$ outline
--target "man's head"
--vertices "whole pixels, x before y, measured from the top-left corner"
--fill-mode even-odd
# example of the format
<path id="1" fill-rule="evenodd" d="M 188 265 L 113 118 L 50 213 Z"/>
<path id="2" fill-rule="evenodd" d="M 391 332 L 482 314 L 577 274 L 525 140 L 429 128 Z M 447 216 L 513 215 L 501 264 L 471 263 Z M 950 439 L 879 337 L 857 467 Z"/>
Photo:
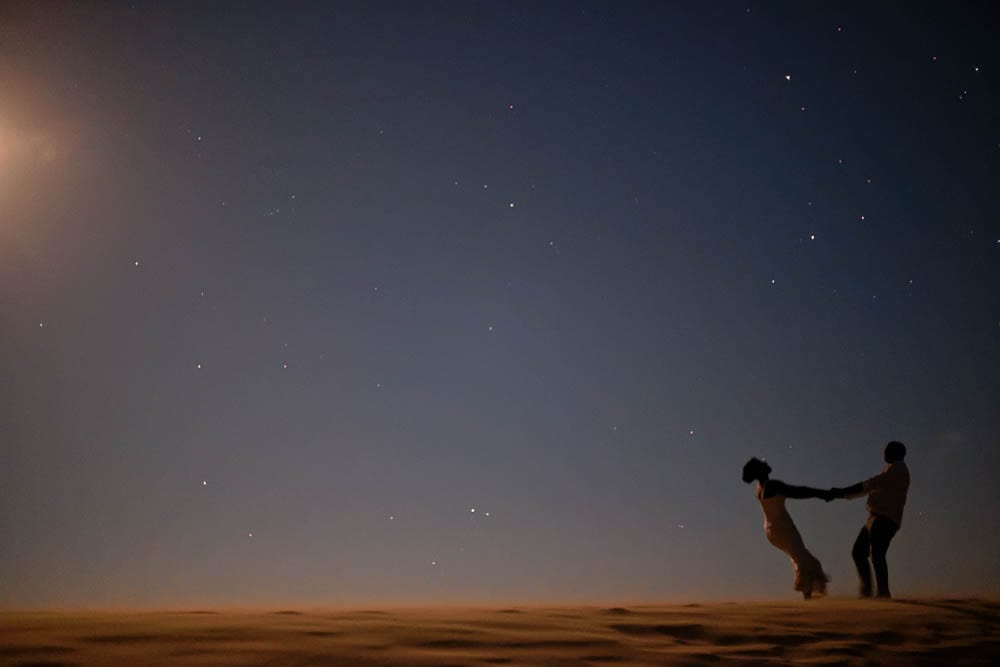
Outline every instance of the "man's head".
<path id="1" fill-rule="evenodd" d="M 884 459 L 886 463 L 892 463 L 904 460 L 906 453 L 906 448 L 901 442 L 895 441 L 891 441 L 886 446 L 884 452 Z"/>

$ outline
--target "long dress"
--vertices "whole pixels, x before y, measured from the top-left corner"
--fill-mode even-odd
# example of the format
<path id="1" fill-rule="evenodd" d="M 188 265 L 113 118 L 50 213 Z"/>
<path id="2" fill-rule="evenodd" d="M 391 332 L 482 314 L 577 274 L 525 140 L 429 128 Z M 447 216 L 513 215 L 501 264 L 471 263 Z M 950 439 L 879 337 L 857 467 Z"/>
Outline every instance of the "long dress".
<path id="1" fill-rule="evenodd" d="M 767 539 L 772 545 L 786 553 L 790 557 L 794 570 L 794 589 L 802 593 L 806 598 L 825 595 L 829 577 L 823 570 L 820 562 L 806 548 L 800 534 L 785 507 L 785 496 L 779 495 L 764 498 L 764 486 L 758 483 L 757 494 L 765 516 L 764 528 Z"/>

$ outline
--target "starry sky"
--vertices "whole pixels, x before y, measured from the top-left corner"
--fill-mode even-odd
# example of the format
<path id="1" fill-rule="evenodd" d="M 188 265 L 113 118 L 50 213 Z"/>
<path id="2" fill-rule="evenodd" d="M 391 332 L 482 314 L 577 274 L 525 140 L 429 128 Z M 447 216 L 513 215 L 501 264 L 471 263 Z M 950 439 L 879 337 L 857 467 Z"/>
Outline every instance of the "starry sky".
<path id="1" fill-rule="evenodd" d="M 766 457 L 782 481 L 826 487 L 850 485 L 880 471 L 885 441 L 904 441 L 913 480 L 903 526 L 889 553 L 895 594 L 1000 593 L 997 469 L 1000 464 L 1000 155 L 997 16 L 986 4 L 685 2 L 683 3 L 5 3 L 0 17 L 0 606 L 62 606 L 483 601 L 695 600 L 793 597 L 790 563 L 763 538 L 761 509 L 739 474 L 749 456 Z M 832 594 L 855 593 L 850 547 L 865 518 L 864 502 L 789 501 L 806 543 L 833 576 Z"/>

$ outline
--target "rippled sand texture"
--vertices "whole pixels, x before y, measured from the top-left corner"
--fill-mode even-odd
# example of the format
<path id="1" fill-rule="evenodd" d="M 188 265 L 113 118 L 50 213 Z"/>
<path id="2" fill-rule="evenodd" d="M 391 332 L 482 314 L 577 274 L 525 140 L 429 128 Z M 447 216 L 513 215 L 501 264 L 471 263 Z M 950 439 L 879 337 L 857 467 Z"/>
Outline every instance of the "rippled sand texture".
<path id="1" fill-rule="evenodd" d="M 130 665 L 265 665 L 269 666 L 368 665 L 713 665 L 717 664 L 910 665 L 1000 665 L 1000 639 L 997 634 L 998 602 L 934 599 L 883 601 L 822 600 L 809 602 L 613 607 L 532 607 L 503 609 L 459 608 L 342 611 L 292 610 L 269 611 L 113 612 L 0 612 L 0 664 L 21 666 Z"/>

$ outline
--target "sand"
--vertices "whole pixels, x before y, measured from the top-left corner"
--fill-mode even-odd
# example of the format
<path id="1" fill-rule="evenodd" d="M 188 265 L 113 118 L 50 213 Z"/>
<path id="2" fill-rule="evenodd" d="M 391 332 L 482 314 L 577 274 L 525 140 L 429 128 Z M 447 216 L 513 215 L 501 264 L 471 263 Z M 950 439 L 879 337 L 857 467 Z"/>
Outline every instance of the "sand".
<path id="1" fill-rule="evenodd" d="M 547 607 L 336 610 L 294 609 L 245 611 L 97 612 L 0 612 L 0 665 L 64 667 L 79 665 L 282 666 L 352 665 L 716 665 L 720 663 L 756 665 L 1000 665 L 1000 637 L 997 633 L 999 602 L 967 599 L 922 599 L 875 601 L 823 599 L 807 602 L 703 604 L 614 607 L 551 606 Z"/>

